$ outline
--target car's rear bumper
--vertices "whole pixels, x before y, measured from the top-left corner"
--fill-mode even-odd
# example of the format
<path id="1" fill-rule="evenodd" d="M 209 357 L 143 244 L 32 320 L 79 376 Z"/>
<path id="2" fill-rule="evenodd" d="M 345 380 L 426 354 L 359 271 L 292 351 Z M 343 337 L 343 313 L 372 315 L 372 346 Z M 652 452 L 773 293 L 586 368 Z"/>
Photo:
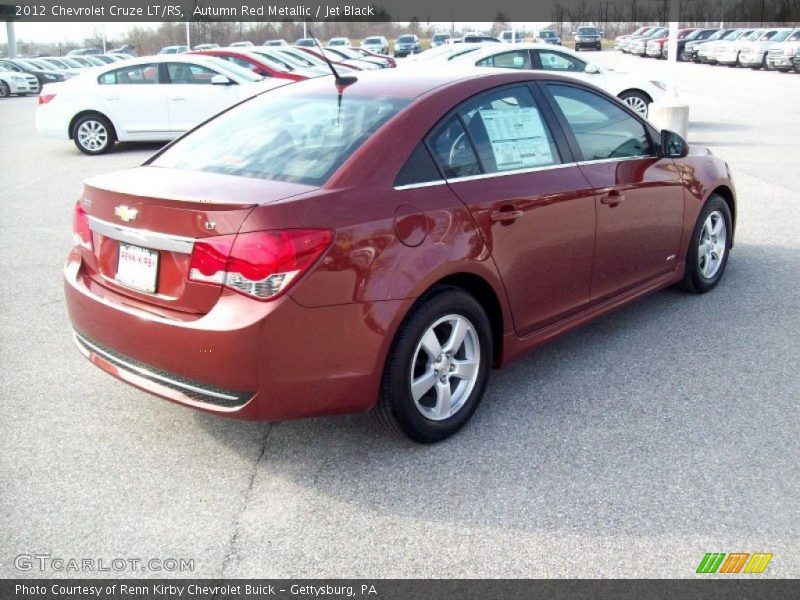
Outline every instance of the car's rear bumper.
<path id="1" fill-rule="evenodd" d="M 84 273 L 80 256 L 72 251 L 64 268 L 65 294 L 69 316 L 76 333 L 75 340 L 81 352 L 97 366 L 125 382 L 163 398 L 207 412 L 254 420 L 277 420 L 367 410 L 377 401 L 389 330 L 394 326 L 395 316 L 407 300 L 306 308 L 286 295 L 271 302 L 260 302 L 232 292 L 222 294 L 218 303 L 205 315 L 174 314 L 151 310 L 94 282 Z"/>
<path id="2" fill-rule="evenodd" d="M 66 140 L 70 139 L 68 129 L 69 125 L 62 112 L 46 104 L 38 106 L 35 117 L 35 126 L 37 131 L 42 135 L 51 138 Z"/>

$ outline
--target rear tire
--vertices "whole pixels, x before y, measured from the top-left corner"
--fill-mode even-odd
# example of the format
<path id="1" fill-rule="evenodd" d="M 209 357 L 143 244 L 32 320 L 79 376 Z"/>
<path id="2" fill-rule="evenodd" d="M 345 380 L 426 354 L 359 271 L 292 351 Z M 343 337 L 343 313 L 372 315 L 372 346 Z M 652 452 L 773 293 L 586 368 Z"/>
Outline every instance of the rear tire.
<path id="1" fill-rule="evenodd" d="M 724 273 L 730 251 L 733 232 L 732 218 L 728 205 L 722 197 L 712 193 L 698 216 L 687 253 L 685 274 L 680 286 L 686 291 L 692 293 L 705 293 L 716 287 Z"/>
<path id="2" fill-rule="evenodd" d="M 72 137 L 76 146 L 81 152 L 91 155 L 98 155 L 108 152 L 113 146 L 116 140 L 114 129 L 112 125 L 108 119 L 102 115 L 95 113 L 86 115 L 77 120 L 72 131 Z"/>
<path id="3" fill-rule="evenodd" d="M 492 330 L 484 310 L 474 297 L 458 288 L 442 287 L 423 297 L 412 309 L 398 330 L 389 352 L 382 377 L 380 397 L 375 412 L 377 419 L 389 430 L 421 443 L 433 443 L 442 441 L 457 432 L 471 417 L 481 400 L 487 384 L 492 357 Z"/>

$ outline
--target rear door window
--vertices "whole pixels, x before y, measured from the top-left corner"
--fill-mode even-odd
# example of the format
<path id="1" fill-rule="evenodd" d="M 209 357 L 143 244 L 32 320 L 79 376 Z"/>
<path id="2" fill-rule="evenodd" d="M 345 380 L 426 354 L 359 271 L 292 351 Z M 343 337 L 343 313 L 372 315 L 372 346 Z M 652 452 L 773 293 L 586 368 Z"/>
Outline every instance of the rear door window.
<path id="1" fill-rule="evenodd" d="M 482 67 L 508 68 L 521 69 L 526 69 L 530 70 L 532 68 L 530 54 L 528 50 L 515 50 L 494 55 L 483 59 L 477 62 L 476 65 Z"/>
<path id="2" fill-rule="evenodd" d="M 560 157 L 548 127 L 528 88 L 524 86 L 497 90 L 485 93 L 463 104 L 458 111 L 465 125 L 470 140 L 474 145 L 484 172 L 493 173 L 554 165 L 560 163 Z"/>
<path id="3" fill-rule="evenodd" d="M 98 77 L 98 83 L 105 85 L 146 85 L 159 83 L 159 69 L 157 64 L 142 64 L 140 65 L 133 65 L 113 70 L 103 74 Z"/>
<path id="4" fill-rule="evenodd" d="M 482 172 L 472 145 L 457 115 L 452 115 L 437 127 L 428 138 L 428 146 L 446 178 L 454 178 L 478 175 Z"/>
<path id="5" fill-rule="evenodd" d="M 214 76 L 220 74 L 206 67 L 199 65 L 184 63 L 168 63 L 167 70 L 171 84 L 191 84 L 210 85 Z"/>

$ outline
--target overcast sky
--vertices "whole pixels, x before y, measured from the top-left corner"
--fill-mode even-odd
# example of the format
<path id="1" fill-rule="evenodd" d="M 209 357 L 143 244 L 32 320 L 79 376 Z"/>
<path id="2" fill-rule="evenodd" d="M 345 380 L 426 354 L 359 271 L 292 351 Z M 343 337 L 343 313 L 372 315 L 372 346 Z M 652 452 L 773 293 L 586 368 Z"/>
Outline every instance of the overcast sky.
<path id="1" fill-rule="evenodd" d="M 87 37 L 91 36 L 96 27 L 105 27 L 107 37 L 113 38 L 125 32 L 134 25 L 142 27 L 157 27 L 159 23 L 126 23 L 122 22 L 108 23 L 93 23 L 65 22 L 55 23 L 51 22 L 43 23 L 34 23 L 16 22 L 15 27 L 16 36 L 18 41 L 25 41 L 51 43 L 64 42 L 81 42 Z M 0 26 L 0 43 L 7 42 L 6 26 Z"/>
<path id="2" fill-rule="evenodd" d="M 123 22 L 105 23 L 80 23 L 76 22 L 46 23 L 34 23 L 16 22 L 15 27 L 17 41 L 48 43 L 68 42 L 81 43 L 86 38 L 91 36 L 96 27 L 105 26 L 107 38 L 114 38 L 124 33 L 133 26 L 156 28 L 160 23 L 127 23 Z M 456 23 L 456 27 L 468 29 L 487 29 L 491 28 L 491 23 Z M 7 43 L 6 28 L 0 24 L 0 43 Z M 546 23 L 519 23 L 518 27 L 525 25 L 530 30 Z M 442 23 L 443 26 L 449 27 L 450 23 Z"/>

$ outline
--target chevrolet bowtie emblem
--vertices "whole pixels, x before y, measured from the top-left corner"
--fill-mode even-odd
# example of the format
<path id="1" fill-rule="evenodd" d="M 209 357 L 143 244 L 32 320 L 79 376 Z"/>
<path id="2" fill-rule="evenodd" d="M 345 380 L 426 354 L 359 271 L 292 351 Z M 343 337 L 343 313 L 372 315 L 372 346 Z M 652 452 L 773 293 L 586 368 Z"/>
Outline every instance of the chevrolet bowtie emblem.
<path id="1" fill-rule="evenodd" d="M 121 205 L 114 208 L 114 214 L 122 220 L 126 222 L 132 221 L 136 219 L 138 213 L 137 209 L 128 207 L 128 206 Z"/>

